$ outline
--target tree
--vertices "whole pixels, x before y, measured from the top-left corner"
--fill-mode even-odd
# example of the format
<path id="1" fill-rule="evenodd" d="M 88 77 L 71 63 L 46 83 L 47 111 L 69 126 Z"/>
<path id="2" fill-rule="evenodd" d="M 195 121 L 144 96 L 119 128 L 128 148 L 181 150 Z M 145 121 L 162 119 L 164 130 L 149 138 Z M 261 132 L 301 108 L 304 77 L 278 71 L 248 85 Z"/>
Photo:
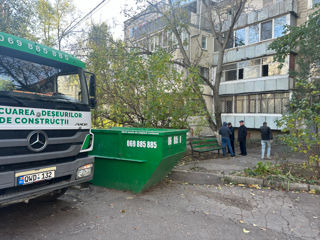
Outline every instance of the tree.
<path id="1" fill-rule="evenodd" d="M 239 18 L 243 12 L 247 2 L 246 0 L 236 0 L 230 1 L 228 0 L 217 2 L 209 0 L 201 0 L 201 2 L 205 7 L 202 9 L 204 10 L 201 16 L 206 24 L 211 35 L 215 38 L 218 45 L 218 61 L 215 63 L 210 62 L 210 67 L 216 67 L 214 82 L 205 76 L 199 74 L 205 84 L 209 86 L 213 93 L 214 107 L 214 119 L 212 116 L 210 110 L 206 104 L 202 94 L 198 92 L 200 94 L 199 98 L 205 107 L 204 111 L 211 130 L 215 131 L 222 126 L 221 116 L 221 103 L 219 93 L 219 89 L 223 71 L 222 67 L 224 58 L 225 50 L 233 36 L 233 29 Z M 203 51 L 198 40 L 198 54 L 195 56 L 190 56 L 187 52 L 182 35 L 183 30 L 189 33 L 190 22 L 188 12 L 188 11 L 183 5 L 189 1 L 183 0 L 174 0 L 160 1 L 147 0 L 143 1 L 139 0 L 138 2 L 145 2 L 147 6 L 145 10 L 136 15 L 134 19 L 143 17 L 147 15 L 157 14 L 161 16 L 165 23 L 165 28 L 173 33 L 176 39 L 178 49 L 182 57 L 182 61 L 174 61 L 173 64 L 178 64 L 184 67 L 186 71 L 193 69 L 199 69 L 204 57 Z M 196 85 L 194 89 L 199 89 Z"/>
<path id="2" fill-rule="evenodd" d="M 291 70 L 290 73 L 295 82 L 295 86 L 290 102 L 288 111 L 277 124 L 284 129 L 282 130 L 289 134 L 282 136 L 282 140 L 290 146 L 295 151 L 304 153 L 309 155 L 311 164 L 316 162 L 318 168 L 319 178 L 320 176 L 320 100 L 320 14 L 320 10 L 316 10 L 305 23 L 298 27 L 287 26 L 286 35 L 274 41 L 268 48 L 275 50 L 276 54 L 274 60 L 283 64 L 286 57 L 291 54 L 295 56 L 296 64 L 296 68 Z"/>
<path id="3" fill-rule="evenodd" d="M 197 113 L 199 103 L 194 95 L 191 82 L 198 80 L 197 76 L 192 73 L 186 76 L 172 67 L 172 56 L 167 52 L 160 50 L 151 55 L 142 55 L 138 52 L 133 50 L 128 51 L 124 44 L 121 40 L 115 41 L 108 31 L 108 27 L 104 24 L 99 25 L 93 25 L 89 34 L 88 46 L 89 50 L 88 61 L 88 67 L 97 74 L 98 104 L 95 114 L 95 120 L 94 125 L 99 126 L 103 126 L 102 119 L 107 119 L 120 124 L 143 127 L 172 128 L 188 128 L 187 118 Z"/>
<path id="4" fill-rule="evenodd" d="M 72 0 L 55 0 L 51 3 L 53 1 L 45 0 L 38 0 L 36 5 L 38 16 L 39 22 L 38 20 L 39 34 L 44 44 L 51 46 L 56 46 L 60 51 L 62 47 L 62 41 L 66 39 L 73 31 L 68 31 L 77 18 L 76 10 Z"/>
<path id="5" fill-rule="evenodd" d="M 53 18 L 54 12 L 53 8 L 51 5 L 49 1 L 43 0 L 39 0 L 36 6 L 37 11 L 38 15 L 40 30 L 42 32 L 38 33 L 42 36 L 42 43 L 48 46 L 52 46 L 55 45 L 54 38 L 55 40 L 55 38 L 53 34 L 54 30 L 54 16 Z"/>
<path id="6" fill-rule="evenodd" d="M 35 20 L 34 15 L 35 17 L 34 5 L 37 0 L 2 0 L 0 4 L 0 31 L 15 35 L 22 37 L 27 38 L 34 40 L 35 39 L 34 34 L 33 24 Z"/>

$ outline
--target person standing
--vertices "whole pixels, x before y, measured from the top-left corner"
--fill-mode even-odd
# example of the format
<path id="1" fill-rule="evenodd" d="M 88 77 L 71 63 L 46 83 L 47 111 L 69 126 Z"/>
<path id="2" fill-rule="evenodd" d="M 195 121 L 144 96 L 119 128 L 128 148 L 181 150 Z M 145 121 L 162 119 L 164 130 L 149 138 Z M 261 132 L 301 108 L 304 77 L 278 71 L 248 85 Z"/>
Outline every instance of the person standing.
<path id="1" fill-rule="evenodd" d="M 271 143 L 273 139 L 272 132 L 270 128 L 270 127 L 267 126 L 267 122 L 265 122 L 264 121 L 263 126 L 260 127 L 261 137 L 261 147 L 262 145 L 261 154 L 261 159 L 264 159 L 265 151 L 266 144 L 268 146 L 267 153 L 267 159 L 272 159 L 270 158 L 271 152 Z"/>
<path id="2" fill-rule="evenodd" d="M 229 128 L 228 129 L 227 124 L 228 123 L 224 122 L 222 127 L 219 130 L 219 134 L 221 135 L 222 139 L 222 146 L 223 156 L 227 155 L 226 154 L 226 145 L 227 145 L 231 155 L 233 157 L 235 156 L 233 152 L 233 150 L 231 146 L 230 141 L 231 132 Z"/>
<path id="3" fill-rule="evenodd" d="M 247 155 L 246 146 L 247 129 L 244 124 L 244 121 L 242 120 L 240 121 L 238 122 L 240 122 L 240 126 L 238 130 L 238 139 L 240 147 L 240 153 L 241 151 L 240 155 L 245 156 Z"/>
<path id="4" fill-rule="evenodd" d="M 230 139 L 231 146 L 234 154 L 235 154 L 234 141 L 234 129 L 230 121 L 228 124 L 228 128 L 229 128 L 231 132 Z M 228 151 L 230 154 L 230 150 L 228 147 Z"/>

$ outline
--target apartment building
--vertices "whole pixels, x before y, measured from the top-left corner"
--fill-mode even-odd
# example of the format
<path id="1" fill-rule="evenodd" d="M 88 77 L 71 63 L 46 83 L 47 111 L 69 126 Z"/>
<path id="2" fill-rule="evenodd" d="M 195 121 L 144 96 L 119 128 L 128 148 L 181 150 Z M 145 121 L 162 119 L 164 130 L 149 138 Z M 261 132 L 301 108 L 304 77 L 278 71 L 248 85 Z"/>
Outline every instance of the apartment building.
<path id="1" fill-rule="evenodd" d="M 239 120 L 245 120 L 247 128 L 258 129 L 265 120 L 273 130 L 279 130 L 275 122 L 286 112 L 294 82 L 289 75 L 289 70 L 295 68 L 295 55 L 289 55 L 281 69 L 278 68 L 279 64 L 273 62 L 274 51 L 268 49 L 268 45 L 277 38 L 282 36 L 285 25 L 296 26 L 305 22 L 312 9 L 320 0 L 252 0 L 248 3 L 253 10 L 244 12 L 240 17 L 234 28 L 233 36 L 226 49 L 224 58 L 223 75 L 219 91 L 222 101 L 222 120 L 233 123 L 235 127 L 239 126 Z M 191 60 L 196 58 L 200 48 L 203 55 L 200 62 L 201 68 L 201 73 L 214 82 L 215 66 L 218 58 L 217 47 L 205 20 L 202 14 L 204 10 L 200 0 L 194 0 L 185 4 L 188 14 L 189 34 L 185 32 L 180 33 Z M 160 15 L 155 14 L 146 16 L 142 13 L 135 18 L 130 19 L 125 22 L 125 40 L 147 48 L 151 51 L 157 47 L 168 48 L 174 48 L 177 43 L 173 34 L 165 29 L 165 24 Z M 204 93 L 208 106 L 213 110 L 212 94 L 209 88 L 204 85 Z M 176 59 L 182 58 L 177 50 L 174 54 Z"/>
<path id="2" fill-rule="evenodd" d="M 232 122 L 234 126 L 239 126 L 239 120 L 245 120 L 247 128 L 258 129 L 265 120 L 272 129 L 278 129 L 276 122 L 287 109 L 291 91 L 294 87 L 294 83 L 289 74 L 289 70 L 295 68 L 295 56 L 291 55 L 287 57 L 282 69 L 278 68 L 279 64 L 273 62 L 274 51 L 268 49 L 268 45 L 275 39 L 283 35 L 283 30 L 285 25 L 294 26 L 298 25 L 306 21 L 308 15 L 318 0 L 265 0 L 261 1 L 252 1 L 256 10 L 242 15 L 234 28 L 234 33 L 233 38 L 226 51 L 224 59 L 224 71 L 219 93 L 222 98 L 222 117 L 223 121 Z M 217 62 L 217 54 L 213 54 L 213 62 Z"/>

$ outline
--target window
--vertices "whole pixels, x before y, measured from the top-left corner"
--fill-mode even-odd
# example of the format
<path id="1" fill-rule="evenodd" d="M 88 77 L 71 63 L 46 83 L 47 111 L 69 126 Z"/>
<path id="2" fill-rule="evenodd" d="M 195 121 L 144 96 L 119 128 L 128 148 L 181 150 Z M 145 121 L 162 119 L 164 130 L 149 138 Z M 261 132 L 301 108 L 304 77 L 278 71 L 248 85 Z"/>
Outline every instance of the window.
<path id="1" fill-rule="evenodd" d="M 183 45 L 185 49 L 188 49 L 189 41 L 189 34 L 185 31 L 183 31 L 181 35 Z"/>
<path id="2" fill-rule="evenodd" d="M 274 38 L 277 38 L 283 36 L 284 30 L 285 30 L 286 20 L 286 16 L 282 16 L 282 17 L 275 18 L 274 21 Z"/>
<path id="3" fill-rule="evenodd" d="M 240 69 L 238 69 L 238 79 L 243 79 L 244 78 L 243 73 L 244 73 L 244 69 L 242 68 Z"/>
<path id="4" fill-rule="evenodd" d="M 260 61 L 261 63 L 260 59 L 253 59 L 255 60 L 251 60 L 247 61 L 241 63 L 242 67 L 244 67 L 244 75 L 245 79 L 255 78 L 260 77 Z"/>
<path id="5" fill-rule="evenodd" d="M 51 101 L 74 102 L 78 103 L 81 102 L 85 102 L 84 96 L 86 87 L 81 84 L 81 79 L 76 68 L 69 67 L 65 69 L 63 64 L 59 67 L 48 66 L 43 63 L 39 63 L 31 62 L 27 60 L 23 60 L 15 57 L 7 56 L 0 54 L 0 93 L 7 92 L 11 97 L 19 96 L 32 99 L 34 101 L 40 100 L 42 101 L 47 100 Z"/>
<path id="6" fill-rule="evenodd" d="M 264 76 L 268 76 L 269 74 L 269 65 L 262 65 L 262 74 L 263 78 Z"/>
<path id="7" fill-rule="evenodd" d="M 288 65 L 288 58 L 281 69 L 279 69 L 279 63 L 273 61 L 273 56 L 269 56 L 262 58 L 249 60 L 223 66 L 223 70 L 222 81 L 229 81 L 247 79 L 257 78 L 262 77 L 280 75 L 287 75 L 289 70 Z"/>
<path id="8" fill-rule="evenodd" d="M 162 44 L 163 47 L 168 46 L 168 36 L 166 31 L 165 31 L 163 32 L 162 33 L 162 43 L 163 45 Z"/>
<path id="9" fill-rule="evenodd" d="M 289 101 L 289 93 L 278 93 L 274 94 L 258 94 L 243 96 L 234 96 L 235 104 L 235 111 L 233 111 L 233 97 L 222 97 L 221 101 L 222 105 L 222 113 L 263 113 L 272 114 L 276 113 L 278 114 L 282 114 L 286 112 Z"/>
<path id="10" fill-rule="evenodd" d="M 262 23 L 261 24 L 261 41 L 264 40 L 271 39 L 272 37 L 272 20 L 270 20 L 270 21 Z"/>
<path id="11" fill-rule="evenodd" d="M 228 70 L 230 71 L 226 71 L 225 74 L 226 81 L 238 80 L 237 79 L 237 70 Z"/>
<path id="12" fill-rule="evenodd" d="M 202 49 L 207 49 L 207 37 L 206 36 L 202 36 L 201 41 L 201 45 Z"/>
<path id="13" fill-rule="evenodd" d="M 73 75 L 70 75 L 58 76 L 57 80 L 58 86 L 58 90 L 59 94 L 62 94 L 66 96 L 70 99 L 74 99 L 78 101 L 80 101 L 81 93 L 80 81 L 78 73 Z"/>
<path id="14" fill-rule="evenodd" d="M 275 112 L 274 105 L 275 107 L 274 100 L 274 94 L 262 94 L 261 103 L 262 108 L 261 111 L 263 113 L 273 113 Z"/>
<path id="15" fill-rule="evenodd" d="M 235 31 L 235 47 L 245 45 L 246 34 L 245 33 L 245 28 L 241 28 L 243 29 L 239 29 Z"/>
<path id="16" fill-rule="evenodd" d="M 237 80 L 237 64 L 230 64 L 232 65 L 227 65 L 223 67 L 224 72 L 224 76 L 223 80 L 226 81 L 230 81 Z"/>
<path id="17" fill-rule="evenodd" d="M 236 113 L 246 113 L 247 111 L 248 96 L 236 96 Z"/>
<path id="18" fill-rule="evenodd" d="M 253 44 L 262 41 L 283 36 L 285 28 L 286 23 L 287 15 L 272 19 L 268 21 L 256 24 L 243 28 L 236 30 L 232 33 L 226 46 L 226 49 L 228 49 L 249 44 Z M 214 51 L 218 51 L 218 46 L 217 41 L 215 38 Z M 222 37 L 226 37 L 226 32 L 224 32 Z M 279 0 L 275 0 L 276 4 Z M 271 3 L 274 1 L 270 1 Z"/>
<path id="19" fill-rule="evenodd" d="M 209 77 L 209 68 L 204 67 L 200 67 L 200 75 L 208 79 Z"/>
<path id="20" fill-rule="evenodd" d="M 132 28 L 130 28 L 129 31 L 129 37 L 132 38 L 134 33 L 134 29 Z"/>
<path id="21" fill-rule="evenodd" d="M 233 97 L 222 97 L 221 100 L 221 109 L 223 113 L 233 113 Z"/>
<path id="22" fill-rule="evenodd" d="M 249 25 L 249 30 L 248 43 L 250 44 L 255 43 L 259 41 L 259 24 L 254 25 L 250 26 Z"/>
<path id="23" fill-rule="evenodd" d="M 258 100 L 258 96 L 260 95 L 249 95 L 249 113 L 257 113 L 257 109 L 256 109 L 258 104 L 259 104 Z"/>
<path id="24" fill-rule="evenodd" d="M 226 102 L 226 113 L 232 113 L 233 111 L 233 101 L 231 100 L 227 101 Z"/>
<path id="25" fill-rule="evenodd" d="M 288 74 L 288 64 L 284 64 L 284 65 L 280 70 L 279 67 L 279 63 L 275 62 L 273 62 L 273 56 L 267 56 L 269 57 L 262 58 L 262 62 L 263 66 L 267 65 L 267 67 L 262 67 L 266 69 L 262 69 L 262 76 L 268 76 L 281 75 Z M 264 75 L 264 70 L 267 71 L 267 75 Z"/>

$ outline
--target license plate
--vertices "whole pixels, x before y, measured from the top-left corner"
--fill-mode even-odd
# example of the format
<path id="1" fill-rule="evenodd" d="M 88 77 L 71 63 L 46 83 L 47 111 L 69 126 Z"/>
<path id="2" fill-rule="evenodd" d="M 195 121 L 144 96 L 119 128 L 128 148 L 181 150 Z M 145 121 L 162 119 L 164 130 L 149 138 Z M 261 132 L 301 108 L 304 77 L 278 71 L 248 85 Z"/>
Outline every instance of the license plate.
<path id="1" fill-rule="evenodd" d="M 16 174 L 18 185 L 23 185 L 30 184 L 42 181 L 51 179 L 55 177 L 55 172 L 56 168 L 54 167 L 55 168 L 51 168 L 35 170 L 19 173 Z M 41 171 L 42 170 L 44 171 Z"/>

